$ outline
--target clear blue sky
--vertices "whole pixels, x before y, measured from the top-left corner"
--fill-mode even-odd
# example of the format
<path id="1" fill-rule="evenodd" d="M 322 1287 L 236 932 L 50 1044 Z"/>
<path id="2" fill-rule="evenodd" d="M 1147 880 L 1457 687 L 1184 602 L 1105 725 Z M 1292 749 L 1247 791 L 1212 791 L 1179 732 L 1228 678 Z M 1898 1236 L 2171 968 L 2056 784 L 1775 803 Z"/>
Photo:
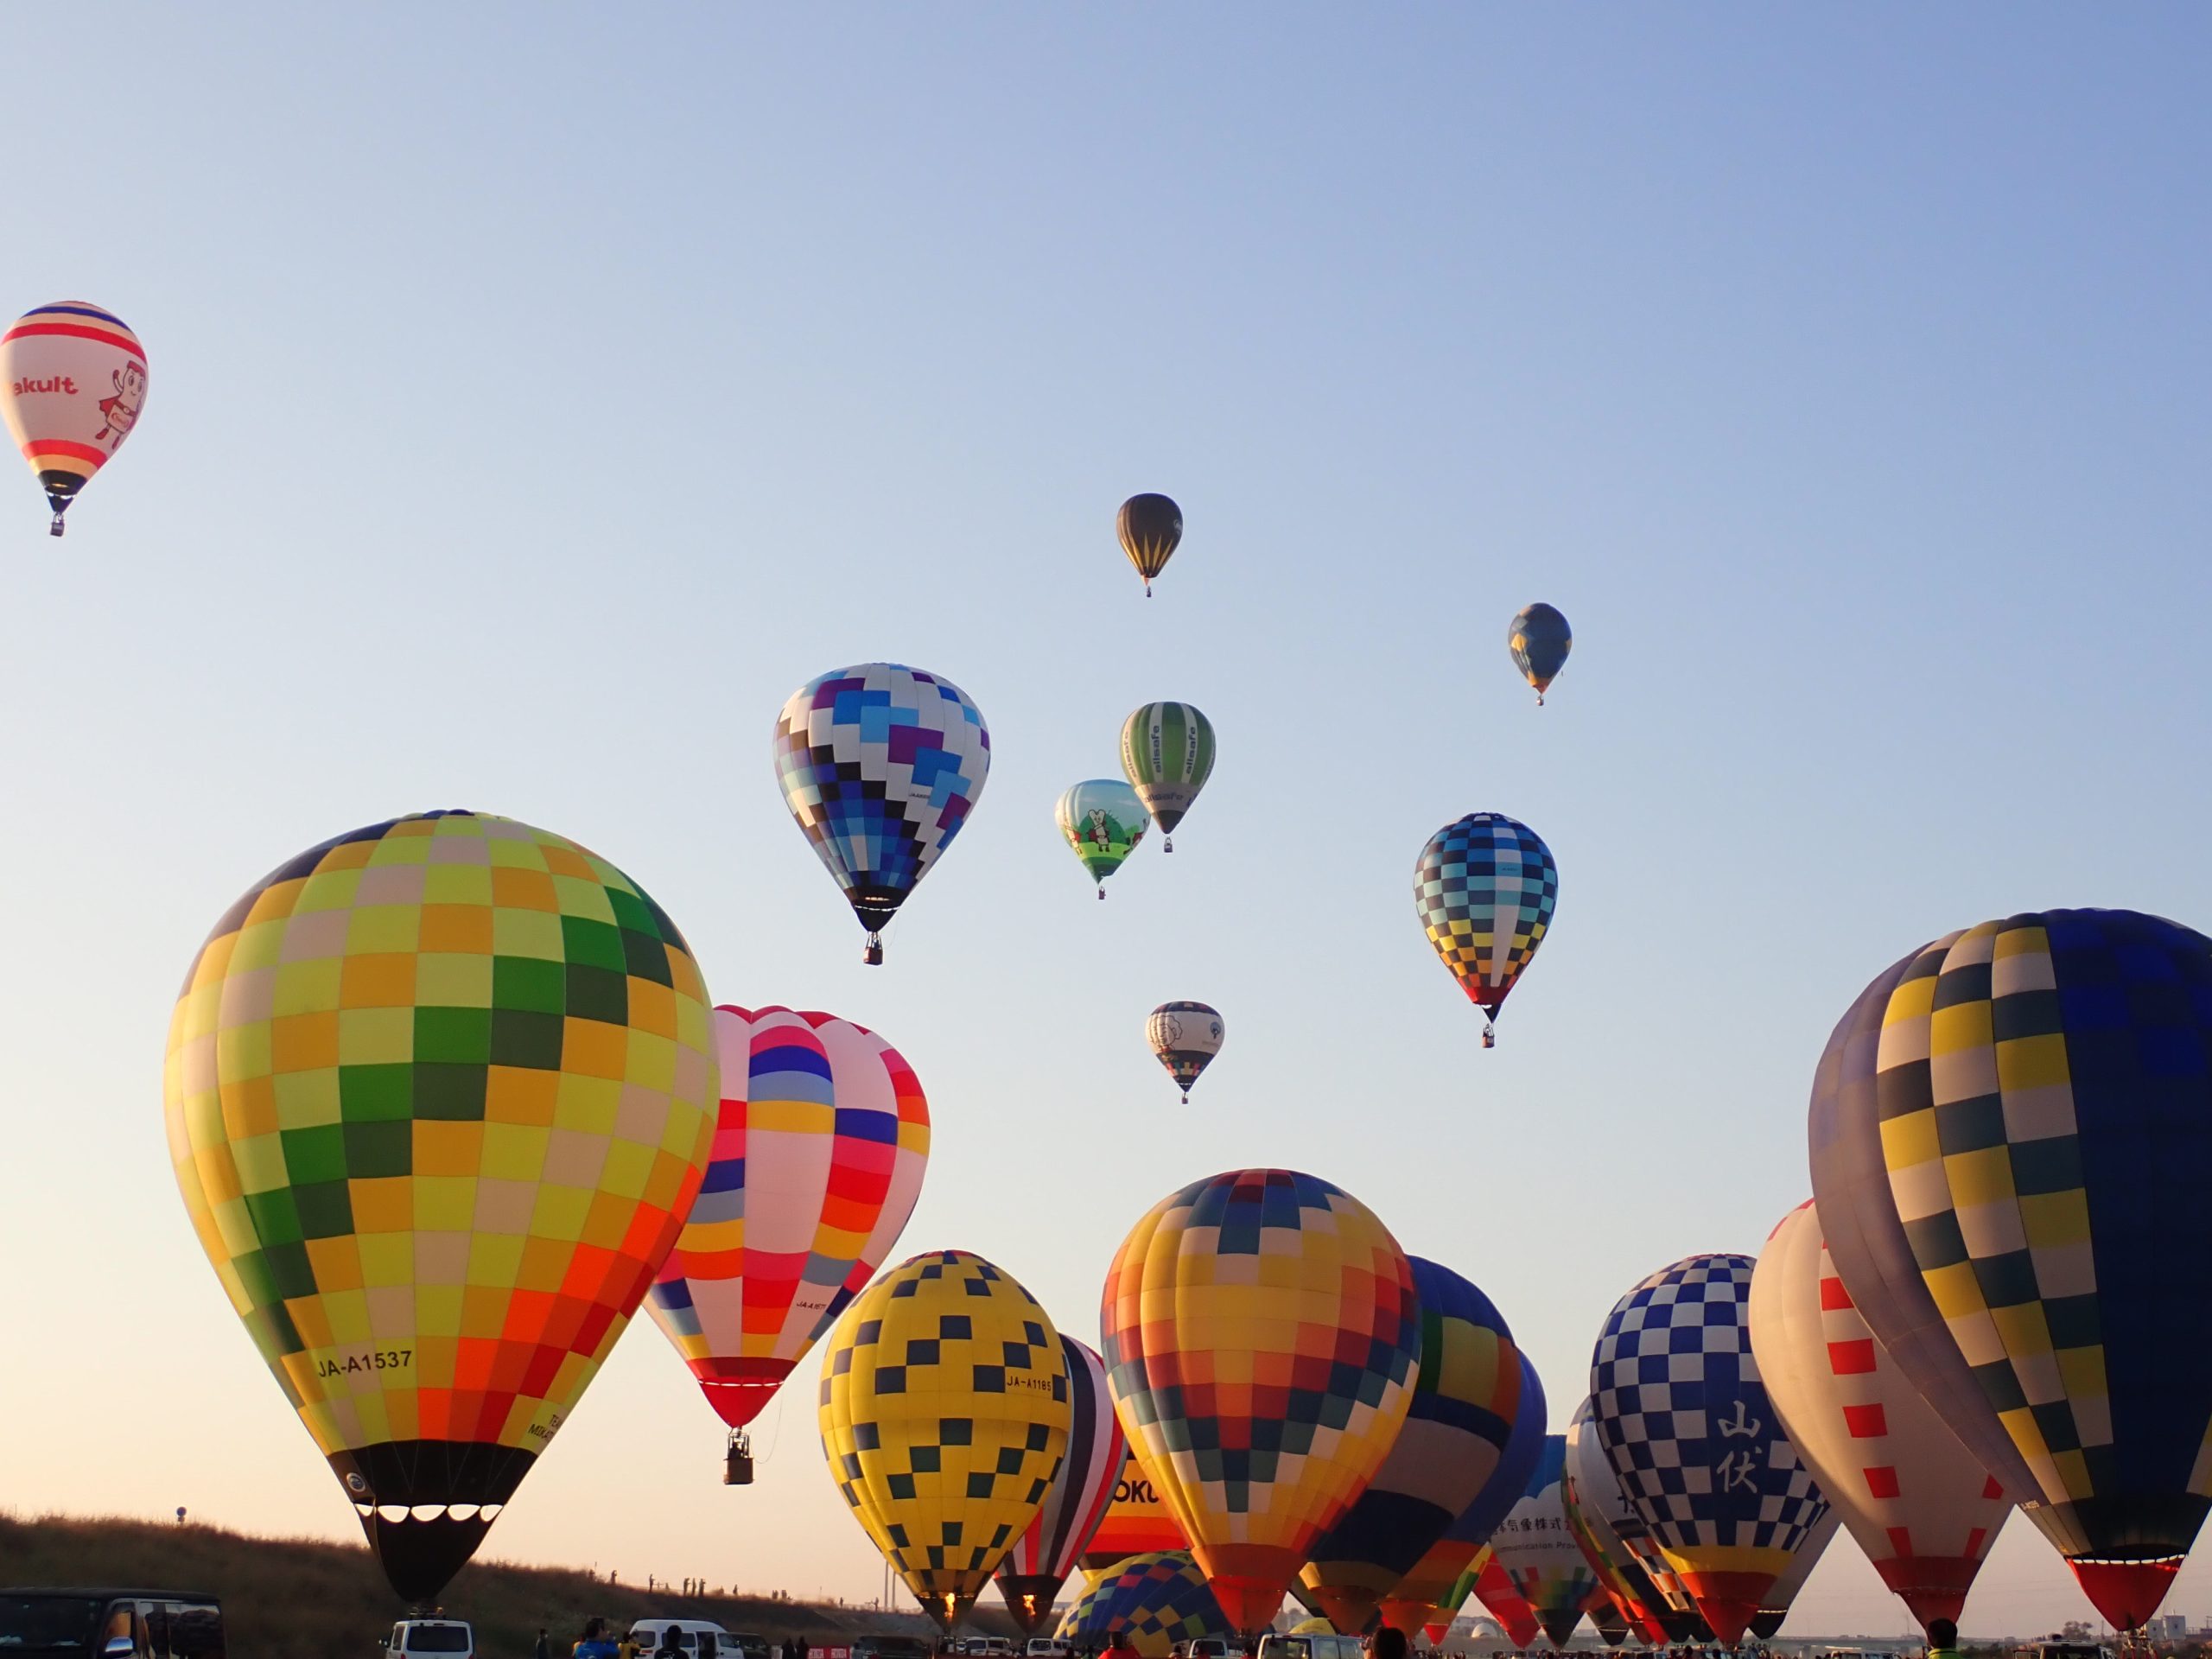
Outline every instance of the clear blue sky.
<path id="1" fill-rule="evenodd" d="M 0 744 L 11 947 L 0 958 L 10 1144 L 0 1306 L 20 1357 L 0 1375 L 0 1503 L 203 1516 L 343 1537 L 353 1517 L 200 1261 L 165 1164 L 159 1068 L 170 999 L 205 928 L 250 880 L 317 838 L 404 810 L 466 804 L 556 828 L 622 863 L 679 918 L 720 1001 L 826 1007 L 882 1029 L 915 1062 L 937 1115 L 936 1157 L 906 1245 L 982 1250 L 1087 1338 L 1109 1253 L 1156 1197 L 1220 1167 L 1275 1161 L 1329 1175 L 1501 1303 L 1567 1412 L 1610 1303 L 1643 1274 L 1696 1249 L 1751 1249 L 1807 1190 L 1802 1110 L 1823 1036 L 1864 980 L 1927 936 L 2018 907 L 2125 904 L 2209 924 L 2207 602 L 2212 16 L 2186 6 L 1623 10 L 976 5 L 913 9 L 129 9 L 9 34 L 14 178 L 0 311 L 68 296 L 115 308 L 148 342 L 152 391 L 135 438 L 51 543 L 31 479 L 0 480 Z M 491 1538 L 493 1554 L 872 1595 L 879 1569 L 821 1468 L 807 1382 L 762 1427 L 762 1484 L 718 1487 L 719 1429 L 659 1334 L 641 1322 Z M 883 657 L 942 671 L 984 709 L 997 762 L 972 823 L 867 971 L 855 925 L 779 804 L 768 755 L 774 711 L 812 673 Z M 1482 807 L 1536 826 L 1563 872 L 1557 924 L 1491 1052 L 1413 919 L 1411 864 L 1434 827 Z M 1141 851 L 1102 906 L 1051 824 L 1059 790 L 1112 769 L 1122 715 L 1154 696 L 1195 700 L 1219 727 L 1223 761 L 1171 858 Z M 2027 1631 L 2088 1611 L 2041 1539 L 2015 1524 L 1967 1624 Z M 1186 1111 L 1141 1043 L 1144 1012 L 1182 995 L 1223 1008 L 1230 1044 Z M 1905 1617 L 1845 1541 L 1805 1593 L 1796 1630 L 1904 1630 Z M 1148 605 L 1111 540 L 1113 507 L 1140 488 L 1184 502 L 1186 542 Z M 1541 713 L 1504 658 L 1506 620 L 1539 597 L 1573 620 L 1575 656 Z M 2212 1613 L 2212 1569 L 2195 1565 L 2169 1608 Z"/>

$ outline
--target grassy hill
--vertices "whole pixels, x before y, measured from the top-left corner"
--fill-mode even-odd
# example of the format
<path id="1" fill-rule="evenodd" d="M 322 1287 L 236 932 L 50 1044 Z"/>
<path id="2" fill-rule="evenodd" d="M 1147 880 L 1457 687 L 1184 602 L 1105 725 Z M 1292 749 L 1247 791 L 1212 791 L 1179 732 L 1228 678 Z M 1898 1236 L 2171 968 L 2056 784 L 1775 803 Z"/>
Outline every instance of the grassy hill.
<path id="1" fill-rule="evenodd" d="M 0 1583 L 20 1585 L 118 1584 L 208 1592 L 221 1597 L 234 1659 L 366 1659 L 403 1609 L 365 1547 L 250 1535 L 201 1525 L 173 1525 L 113 1519 L 0 1515 Z M 588 1616 L 624 1624 L 647 1613 L 715 1620 L 728 1630 L 757 1631 L 773 1638 L 804 1633 L 813 1644 L 869 1633 L 925 1634 L 934 1629 L 918 1614 L 885 1614 L 861 1609 L 757 1597 L 683 1596 L 600 1579 L 587 1572 L 480 1560 L 463 1569 L 445 1594 L 446 1611 L 473 1621 L 486 1659 L 529 1659 L 539 1628 L 552 1631 L 563 1655 Z M 1015 1629 L 1001 1610 L 979 1608 L 972 1624 L 981 1632 L 1013 1636 Z"/>

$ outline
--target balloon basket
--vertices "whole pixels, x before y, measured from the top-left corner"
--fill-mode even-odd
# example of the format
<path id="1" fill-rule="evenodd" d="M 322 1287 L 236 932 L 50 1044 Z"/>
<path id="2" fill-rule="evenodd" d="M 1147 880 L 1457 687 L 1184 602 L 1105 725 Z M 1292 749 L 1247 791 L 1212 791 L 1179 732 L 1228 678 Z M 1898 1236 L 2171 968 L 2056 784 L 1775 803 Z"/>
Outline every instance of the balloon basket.
<path id="1" fill-rule="evenodd" d="M 1482 1046 L 1486 1050 L 1495 1048 L 1496 1043 L 1494 1026 L 1486 1024 L 1482 1038 Z"/>
<path id="2" fill-rule="evenodd" d="M 1163 837 L 1163 854 L 1172 854 L 1173 849 L 1172 837 Z"/>
<path id="3" fill-rule="evenodd" d="M 1102 884 L 1097 890 L 1097 897 L 1100 901 L 1104 901 L 1106 896 Z"/>
<path id="4" fill-rule="evenodd" d="M 753 1462 L 748 1437 L 743 1431 L 734 1431 L 729 1438 L 726 1452 L 723 1484 L 734 1486 L 749 1485 L 753 1482 Z"/>
<path id="5" fill-rule="evenodd" d="M 863 962 L 865 965 L 881 965 L 883 959 L 883 946 L 879 935 L 872 932 L 868 936 L 863 952 Z"/>
<path id="6" fill-rule="evenodd" d="M 51 537 L 59 537 L 65 534 L 66 525 L 62 512 L 57 512 L 54 514 L 50 525 L 49 533 Z"/>

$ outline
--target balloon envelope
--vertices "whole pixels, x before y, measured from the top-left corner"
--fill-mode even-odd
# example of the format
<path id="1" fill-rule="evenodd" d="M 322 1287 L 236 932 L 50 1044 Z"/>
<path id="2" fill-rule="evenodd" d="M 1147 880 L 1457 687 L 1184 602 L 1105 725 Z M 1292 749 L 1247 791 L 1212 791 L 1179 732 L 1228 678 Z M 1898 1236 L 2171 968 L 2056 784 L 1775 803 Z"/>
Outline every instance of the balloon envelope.
<path id="1" fill-rule="evenodd" d="M 1014 1541 L 1036 1516 L 1068 1446 L 1071 1389 L 1062 1344 L 1044 1311 L 1019 1283 L 983 1258 L 959 1250 L 918 1255 L 878 1279 L 846 1309 L 824 1350 L 818 1420 L 824 1452 L 841 1493 L 870 1537 L 927 1612 L 946 1630 L 969 1607 Z"/>
<path id="2" fill-rule="evenodd" d="M 1751 1341 L 1760 1375 L 1798 1452 L 1889 1588 L 1901 1598 L 1923 1628 L 1937 1618 L 1958 1621 L 1969 1586 L 2012 1507 L 2003 1488 L 1954 1437 L 1872 1334 L 1850 1299 L 1825 1249 L 1818 1212 L 1809 1200 L 1786 1216 L 1770 1236 L 1752 1278 L 1750 1303 Z"/>
<path id="3" fill-rule="evenodd" d="M 1125 777 L 1166 836 L 1179 826 L 1211 773 L 1215 755 L 1215 736 L 1210 720 L 1193 705 L 1173 701 L 1144 704 L 1128 717 L 1122 730 L 1121 752 Z M 1172 852 L 1172 840 L 1166 840 L 1165 849 Z"/>
<path id="4" fill-rule="evenodd" d="M 929 1149 L 929 1110 L 918 1077 L 899 1052 L 872 1032 L 826 1014 L 721 1007 L 714 1011 L 722 1088 L 709 1167 L 683 1230 L 653 1287 L 649 1309 L 725 1422 L 736 1428 L 748 1424 L 893 1249 L 918 1198 Z"/>
<path id="5" fill-rule="evenodd" d="M 1124 501 L 1117 514 L 1117 535 L 1126 555 L 1144 581 L 1146 594 L 1149 596 L 1151 581 L 1159 575 L 1179 543 L 1184 529 L 1180 507 L 1168 496 L 1148 493 L 1135 495 Z"/>
<path id="6" fill-rule="evenodd" d="M 1771 1637 L 1781 1630 L 1795 1599 L 1818 1564 L 1841 1523 L 1842 1515 L 1832 1505 L 1819 1522 L 1815 1523 L 1783 1573 L 1778 1576 L 1763 1599 L 1762 1607 L 1749 1624 L 1750 1634 L 1762 1641 Z"/>
<path id="7" fill-rule="evenodd" d="M 60 535 L 64 512 L 75 496 L 130 435 L 143 409 L 148 385 L 147 356 L 134 333 L 112 314 L 84 301 L 67 301 L 35 308 L 0 334 L 0 416 L 53 507 L 53 532 Z"/>
<path id="8" fill-rule="evenodd" d="M 1833 1261 L 1872 1334 L 1988 1471 L 2022 1494 L 2022 1508 L 2065 1556 L 2100 1612 L 2124 1630 L 2155 1611 L 2212 1503 L 2205 1449 L 2212 1415 L 2212 1369 L 2173 1359 L 2212 1351 L 2212 1231 L 2197 1214 L 2212 1179 L 2212 941 L 2171 921 L 2130 911 L 2050 911 L 1985 923 L 1925 948 L 1871 985 L 1833 1035 L 1815 1090 L 1810 1123 L 1815 1192 Z"/>
<path id="9" fill-rule="evenodd" d="M 1598 1580 L 1573 1535 L 1561 1496 L 1566 1445 L 1565 1436 L 1551 1434 L 1545 1439 L 1538 1462 L 1523 1493 L 1490 1541 L 1493 1555 L 1554 1645 L 1565 1647 Z"/>
<path id="10" fill-rule="evenodd" d="M 675 1242 L 707 1166 L 717 1079 L 709 1003 L 690 950 L 667 915 L 615 867 L 560 836 L 505 818 L 447 811 L 373 823 L 306 851 L 256 884 L 221 918 L 193 963 L 171 1020 L 164 1088 L 170 1157 L 194 1230 L 263 1357 L 345 1488 L 393 1588 L 410 1602 L 430 1602 L 468 1556 L 586 1389 Z"/>
<path id="11" fill-rule="evenodd" d="M 1104 880 L 1116 871 L 1135 849 L 1149 826 L 1149 817 L 1134 790 L 1117 779 L 1090 779 L 1070 786 L 1056 804 L 1056 822 L 1065 841 L 1102 892 Z"/>
<path id="12" fill-rule="evenodd" d="M 1343 1517 L 1313 1544 L 1300 1579 L 1341 1632 L 1363 1631 L 1382 1599 L 1395 1590 L 1480 1494 L 1497 1469 L 1522 1403 L 1520 1357 L 1504 1321 L 1487 1296 L 1461 1275 L 1424 1258 L 1410 1257 L 1420 1318 L 1420 1350 L 1414 1394 L 1406 1420 L 1381 1467 Z"/>
<path id="13" fill-rule="evenodd" d="M 857 664 L 817 677 L 792 694 L 778 718 L 773 742 L 778 779 L 787 807 L 868 932 L 868 961 L 880 960 L 880 933 L 960 831 L 988 779 L 989 735 L 978 708 L 948 680 L 897 664 Z"/>
<path id="14" fill-rule="evenodd" d="M 1133 1453 L 1187 1535 L 1226 1614 L 1248 1636 L 1265 1630 L 1314 1542 L 1357 1498 L 1393 1444 L 1409 1407 L 1421 1333 L 1410 1265 L 1386 1228 L 1366 1206 L 1325 1180 L 1288 1170 L 1243 1169 L 1192 1183 L 1155 1205 L 1126 1237 L 1106 1278 L 1100 1322 L 1109 1385 Z"/>
<path id="15" fill-rule="evenodd" d="M 1538 694 L 1538 703 L 1564 664 L 1572 645 L 1571 631 L 1563 614 L 1548 603 L 1537 602 L 1525 607 L 1515 616 L 1509 630 L 1509 650 L 1515 664 Z"/>
<path id="16" fill-rule="evenodd" d="M 1127 1445 L 1107 1390 L 1103 1360 L 1095 1350 L 1064 1334 L 1060 1336 L 1070 1382 L 1071 1425 L 1068 1450 L 1035 1517 L 1017 1536 L 996 1574 L 1001 1592 L 1011 1614 L 1026 1634 L 1033 1634 L 1051 1616 L 1058 1592 L 1090 1544 L 1117 1489 L 1127 1465 Z"/>
<path id="17" fill-rule="evenodd" d="M 1096 1573 L 1131 1555 L 1189 1549 L 1189 1543 L 1176 1519 L 1162 1503 L 1153 1484 L 1132 1455 L 1126 1461 L 1103 1517 L 1077 1562 L 1086 1573 Z"/>
<path id="18" fill-rule="evenodd" d="M 1593 1355 L 1591 1385 L 1592 1420 L 1614 1472 L 1719 1639 L 1732 1644 L 1742 1636 L 1770 1588 L 1827 1509 L 1824 1498 L 1794 1452 L 1760 1382 L 1748 1340 L 1746 1305 L 1753 1259 L 1739 1254 L 1694 1255 L 1650 1275 L 1622 1298 L 1607 1319 Z"/>
<path id="19" fill-rule="evenodd" d="M 1480 811 L 1463 817 L 1432 836 L 1417 861 L 1414 885 L 1417 912 L 1433 948 L 1472 1001 L 1494 1020 L 1548 931 L 1556 905 L 1559 875 L 1548 849 L 1531 829 L 1501 814 Z"/>
<path id="20" fill-rule="evenodd" d="M 1599 1581 L 1643 1639 L 1653 1644 L 1683 1639 L 1669 1628 L 1668 1614 L 1688 1607 L 1688 1595 L 1670 1596 L 1656 1586 L 1644 1556 L 1630 1548 L 1621 1535 L 1625 1529 L 1643 1536 L 1646 1530 L 1625 1497 L 1591 1424 L 1591 1404 L 1586 1396 L 1576 1411 L 1566 1435 L 1561 1490 L 1562 1504 L 1577 1541 Z"/>
<path id="21" fill-rule="evenodd" d="M 1535 1611 L 1513 1585 L 1510 1577 L 1491 1553 L 1486 1550 L 1475 1579 L 1472 1592 L 1504 1630 L 1515 1646 L 1525 1649 L 1532 1645 L 1543 1630 Z"/>
<path id="22" fill-rule="evenodd" d="M 1181 1090 L 1186 1104 L 1188 1091 L 1222 1048 L 1226 1029 L 1219 1012 L 1204 1002 L 1180 1001 L 1161 1004 L 1147 1017 L 1147 1045 Z"/>
<path id="23" fill-rule="evenodd" d="M 1062 1618 L 1055 1633 L 1061 1642 L 1103 1651 L 1118 1633 L 1143 1659 L 1167 1659 L 1176 1644 L 1204 1637 L 1227 1638 L 1236 1636 L 1191 1554 L 1184 1551 L 1138 1554 L 1109 1565 Z"/>

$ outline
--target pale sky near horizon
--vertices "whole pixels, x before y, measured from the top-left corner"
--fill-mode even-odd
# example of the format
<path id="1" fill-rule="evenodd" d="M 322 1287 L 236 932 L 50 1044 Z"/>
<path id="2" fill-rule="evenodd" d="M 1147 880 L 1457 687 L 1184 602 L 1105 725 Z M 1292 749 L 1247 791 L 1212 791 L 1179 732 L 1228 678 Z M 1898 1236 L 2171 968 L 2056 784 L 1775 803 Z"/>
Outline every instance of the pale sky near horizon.
<path id="1" fill-rule="evenodd" d="M 0 1216 L 0 1506 L 219 1519 L 257 1530 L 359 1537 L 348 1505 L 228 1311 L 177 1202 L 161 1130 L 161 1055 L 174 991 L 207 927 L 252 880 L 310 842 L 403 810 L 467 804 L 557 829 L 621 863 L 684 927 L 719 1001 L 828 1008 L 881 1030 L 917 1066 L 937 1123 L 928 1185 L 900 1247 L 979 1249 L 1092 1342 L 1105 1263 L 1135 1217 L 1182 1182 L 1240 1164 L 1312 1169 L 1491 1292 L 1539 1363 L 1563 1425 L 1613 1299 L 1692 1250 L 1751 1250 L 1806 1192 L 1803 1103 L 1827 1030 L 1875 971 L 1943 930 L 2031 906 L 2129 905 L 2209 926 L 2207 582 L 2212 15 L 2183 6 L 1527 9 L 974 5 L 956 9 L 143 8 L 9 29 L 16 205 L 0 248 L 0 314 L 75 296 L 113 308 L 148 346 L 146 415 L 54 543 L 29 473 L 0 474 L 0 745 L 12 945 L 0 963 L 12 1175 Z M 760 1425 L 760 1484 L 719 1486 L 720 1427 L 659 1333 L 641 1318 L 491 1535 L 489 1554 L 865 1598 L 880 1569 L 821 1465 L 810 1365 Z M 817 671 L 883 657 L 941 671 L 982 707 L 996 760 L 975 818 L 867 970 L 851 918 L 780 805 L 768 734 L 782 698 Z M 1491 1052 L 1413 918 L 1412 861 L 1438 824 L 1483 807 L 1531 823 L 1561 867 L 1558 921 Z M 1221 731 L 1220 770 L 1167 857 L 1142 849 L 1100 906 L 1050 818 L 1066 783 L 1112 772 L 1122 715 L 1160 696 L 1199 702 Z M 2047 1629 L 2089 1609 L 2041 1537 L 2016 1519 L 1968 1604 L 1968 1632 Z M 1789 1632 L 1905 1632 L 1906 1615 L 1845 1538 L 1804 1591 Z M 1229 1046 L 1185 1110 L 1141 1042 L 1147 1008 L 1186 995 L 1223 1008 Z M 1141 488 L 1182 500 L 1187 540 L 1148 604 L 1111 538 L 1115 505 Z M 1505 659 L 1507 619 L 1539 597 L 1573 619 L 1575 654 L 1541 712 Z M 2167 1609 L 2212 1616 L 2202 1548 Z"/>

